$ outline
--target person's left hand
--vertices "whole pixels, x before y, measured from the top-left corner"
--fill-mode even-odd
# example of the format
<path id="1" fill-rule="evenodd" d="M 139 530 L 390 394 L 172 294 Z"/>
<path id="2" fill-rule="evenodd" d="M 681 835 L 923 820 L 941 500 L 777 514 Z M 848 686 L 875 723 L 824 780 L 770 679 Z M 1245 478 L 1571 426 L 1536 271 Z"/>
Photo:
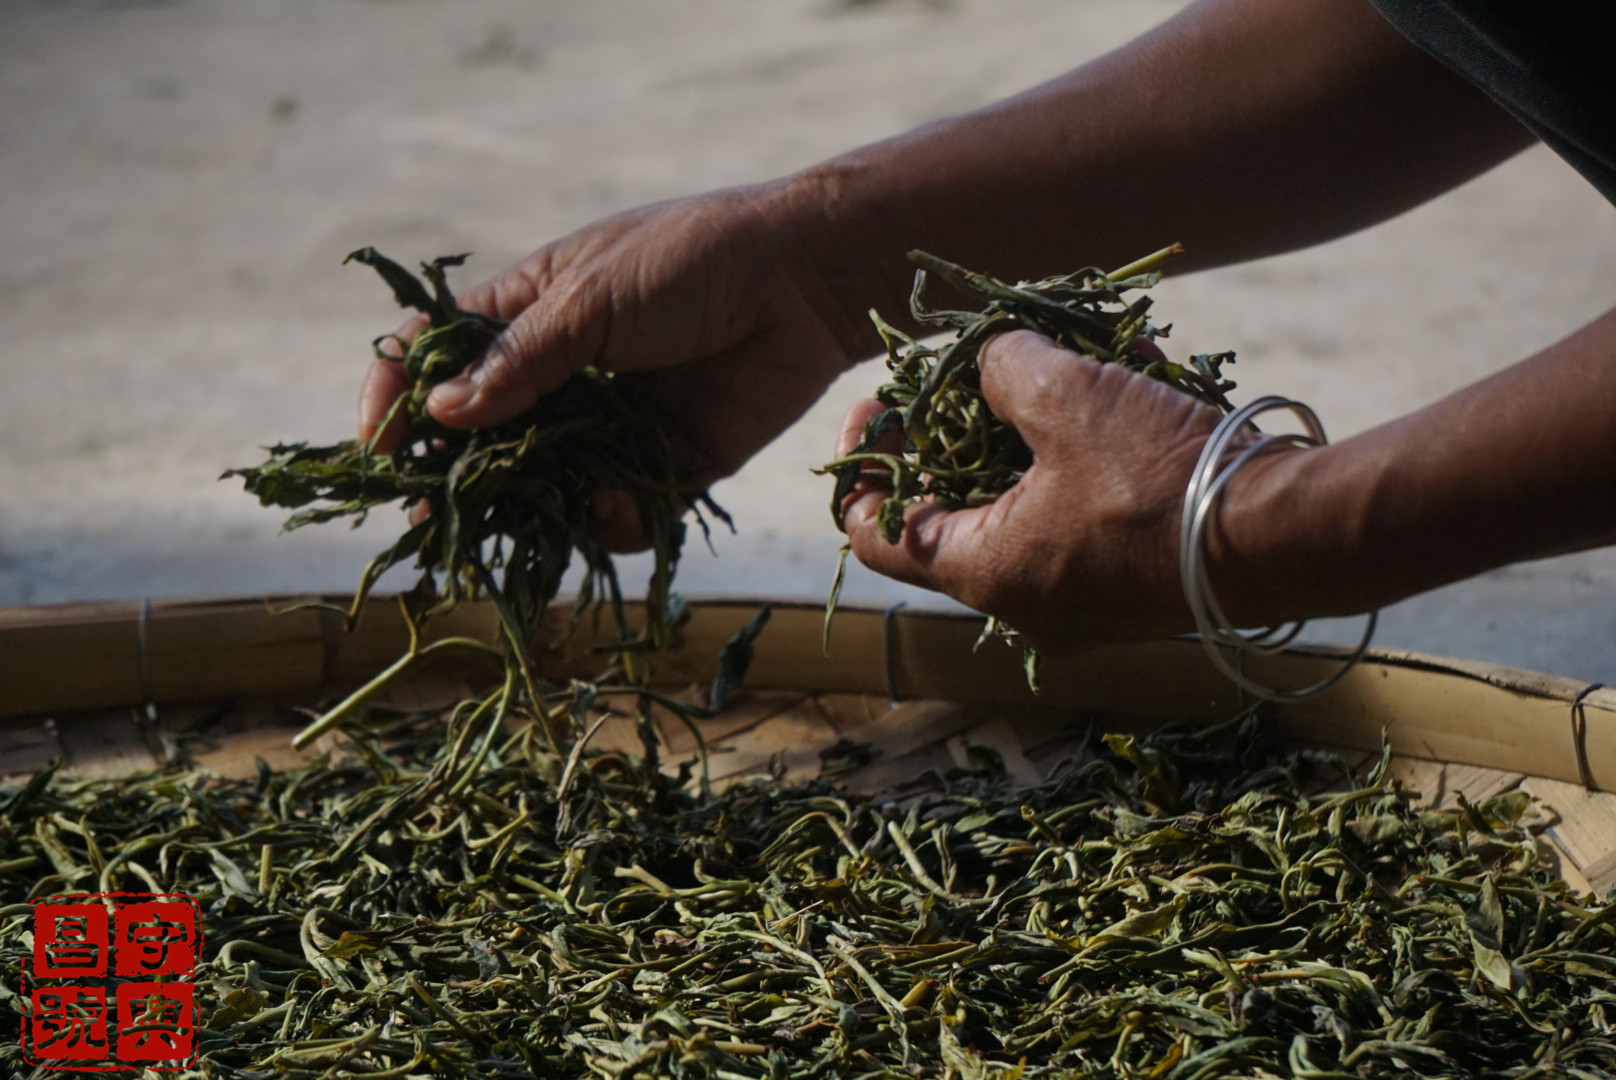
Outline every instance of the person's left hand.
<path id="1" fill-rule="evenodd" d="M 1220 418 L 1216 410 L 1145 376 L 1073 353 L 1027 330 L 994 337 L 981 351 L 982 391 L 993 412 L 1016 428 L 1033 451 L 1035 462 L 1016 486 L 988 506 L 952 511 L 926 504 L 909 508 L 904 534 L 896 545 L 885 540 L 875 514 L 887 491 L 877 480 L 863 479 L 843 505 L 852 552 L 866 566 L 890 577 L 948 594 L 968 606 L 1006 621 L 1040 650 L 1055 653 L 1116 641 L 1152 639 L 1194 629 L 1178 573 L 1178 531 L 1186 485 L 1205 441 Z M 869 399 L 851 406 L 838 441 L 838 456 L 850 451 L 880 404 Z"/>

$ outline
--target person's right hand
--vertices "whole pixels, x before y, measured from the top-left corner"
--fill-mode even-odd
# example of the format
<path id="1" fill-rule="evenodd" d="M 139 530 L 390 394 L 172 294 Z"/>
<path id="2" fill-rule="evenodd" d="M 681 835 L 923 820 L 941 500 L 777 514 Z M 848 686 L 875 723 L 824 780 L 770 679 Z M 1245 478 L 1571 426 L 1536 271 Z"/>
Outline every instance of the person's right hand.
<path id="1" fill-rule="evenodd" d="M 858 332 L 823 290 L 784 204 L 790 192 L 774 186 L 722 191 L 633 210 L 597 222 L 542 248 L 494 278 L 458 295 L 461 305 L 511 322 L 484 358 L 462 375 L 435 387 L 427 405 L 435 418 L 452 427 L 477 428 L 509 420 L 588 364 L 616 372 L 647 372 L 668 415 L 680 464 L 702 485 L 730 474 L 806 411 L 834 378 L 850 364 Z M 606 489 L 594 495 L 595 533 L 611 550 L 630 551 L 646 545 L 631 499 Z M 360 399 L 360 437 L 368 439 L 406 385 L 399 363 L 378 359 L 367 373 Z M 377 443 L 384 451 L 397 445 L 406 433 L 400 420 Z M 424 316 L 403 324 L 398 335 L 407 340 L 425 325 Z"/>

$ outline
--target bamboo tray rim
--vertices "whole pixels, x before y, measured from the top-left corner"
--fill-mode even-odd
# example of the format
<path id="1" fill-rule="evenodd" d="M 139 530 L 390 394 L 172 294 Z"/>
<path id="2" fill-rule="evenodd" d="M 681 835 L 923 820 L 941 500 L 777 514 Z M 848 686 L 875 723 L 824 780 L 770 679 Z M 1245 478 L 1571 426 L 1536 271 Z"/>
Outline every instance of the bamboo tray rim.
<path id="1" fill-rule="evenodd" d="M 339 614 L 324 609 L 274 615 L 277 608 L 313 600 L 346 605 L 348 595 L 304 594 L 38 605 L 0 609 L 0 732 L 7 720 L 160 702 L 300 694 L 366 678 L 402 654 L 407 633 L 390 596 L 376 596 L 352 634 Z M 838 610 L 829 660 L 820 654 L 821 605 L 804 601 L 696 596 L 682 645 L 657 659 L 666 683 L 705 683 L 722 643 L 765 602 L 774 608 L 773 624 L 759 639 L 749 685 L 1002 705 L 1039 705 L 1158 720 L 1222 720 L 1250 704 L 1206 659 L 1198 642 L 1186 638 L 1111 647 L 1072 657 L 1045 659 L 1043 696 L 1027 691 L 1018 652 L 994 643 L 972 650 L 982 617 L 922 608 L 850 606 Z M 1327 694 L 1272 710 L 1285 737 L 1359 749 L 1378 749 L 1384 734 L 1401 755 L 1519 771 L 1596 788 L 1616 788 L 1616 689 L 1594 689 L 1579 680 L 1495 664 L 1379 648 Z M 1247 670 L 1272 685 L 1304 685 L 1333 670 L 1346 648 L 1314 645 L 1252 659 Z M 601 662 L 587 625 L 537 653 L 551 675 L 591 677 Z M 471 603 L 430 624 L 429 633 L 492 637 L 494 619 L 490 604 Z"/>
<path id="2" fill-rule="evenodd" d="M 345 607 L 353 597 L 347 593 L 276 593 L 154 598 L 143 600 L 96 600 L 41 604 L 0 606 L 0 633 L 100 623 L 110 626 L 128 625 L 137 632 L 145 609 L 151 615 L 225 614 L 246 615 L 258 613 L 281 619 L 291 606 L 316 603 Z M 1580 697 L 1591 707 L 1616 710 L 1616 686 L 1487 661 L 1373 645 L 1365 651 L 1362 663 L 1469 679 L 1529 695 L 1570 702 Z M 836 618 L 872 617 L 980 624 L 983 615 L 922 607 L 902 602 L 893 605 L 839 604 Z M 717 595 L 685 594 L 686 601 L 694 609 L 725 609 L 754 611 L 765 604 L 777 611 L 823 612 L 824 605 L 813 601 L 730 594 Z M 1299 643 L 1285 647 L 1281 656 L 1341 659 L 1351 654 L 1353 647 L 1334 643 Z M 323 634 L 345 634 L 339 618 L 321 619 Z M 370 606 L 391 606 L 399 593 L 373 593 Z M 571 597 L 561 597 L 551 607 L 564 615 L 571 610 Z M 1196 643 L 1194 636 L 1180 635 L 1162 641 Z M 6 659 L 0 652 L 0 671 Z M 464 606 L 480 608 L 479 601 Z M 7 715 L 0 702 L 0 716 Z"/>

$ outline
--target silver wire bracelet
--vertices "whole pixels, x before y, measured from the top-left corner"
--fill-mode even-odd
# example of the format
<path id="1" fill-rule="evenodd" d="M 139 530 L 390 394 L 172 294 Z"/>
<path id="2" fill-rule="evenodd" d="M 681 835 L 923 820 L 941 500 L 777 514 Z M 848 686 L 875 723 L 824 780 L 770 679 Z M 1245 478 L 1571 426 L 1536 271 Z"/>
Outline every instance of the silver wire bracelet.
<path id="1" fill-rule="evenodd" d="M 1202 644 L 1213 664 L 1246 692 L 1267 701 L 1292 702 L 1315 696 L 1335 684 L 1362 658 L 1374 634 L 1378 612 L 1371 612 L 1361 640 L 1340 670 L 1311 686 L 1295 691 L 1276 690 L 1251 681 L 1225 654 L 1223 648 L 1232 648 L 1238 657 L 1250 652 L 1265 655 L 1277 653 L 1297 637 L 1306 621 L 1244 633 L 1233 626 L 1212 591 L 1206 561 L 1206 532 L 1230 480 L 1240 468 L 1273 445 L 1321 446 L 1328 442 L 1316 413 L 1305 404 L 1275 395 L 1260 397 L 1222 418 L 1205 445 L 1187 487 L 1180 536 L 1180 569 L 1183 586 Z M 1240 432 L 1259 414 L 1284 409 L 1298 416 L 1307 434 L 1265 435 L 1224 464 L 1230 445 Z"/>

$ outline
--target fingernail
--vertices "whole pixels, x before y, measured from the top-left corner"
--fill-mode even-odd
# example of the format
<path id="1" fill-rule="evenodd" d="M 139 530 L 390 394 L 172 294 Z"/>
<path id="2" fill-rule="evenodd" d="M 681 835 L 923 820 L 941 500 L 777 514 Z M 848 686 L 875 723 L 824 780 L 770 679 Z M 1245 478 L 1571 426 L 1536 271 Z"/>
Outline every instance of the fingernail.
<path id="1" fill-rule="evenodd" d="M 428 406 L 433 411 L 444 411 L 455 412 L 461 410 L 471 401 L 476 391 L 475 385 L 467 375 L 462 375 L 445 382 L 434 388 L 429 397 Z"/>

